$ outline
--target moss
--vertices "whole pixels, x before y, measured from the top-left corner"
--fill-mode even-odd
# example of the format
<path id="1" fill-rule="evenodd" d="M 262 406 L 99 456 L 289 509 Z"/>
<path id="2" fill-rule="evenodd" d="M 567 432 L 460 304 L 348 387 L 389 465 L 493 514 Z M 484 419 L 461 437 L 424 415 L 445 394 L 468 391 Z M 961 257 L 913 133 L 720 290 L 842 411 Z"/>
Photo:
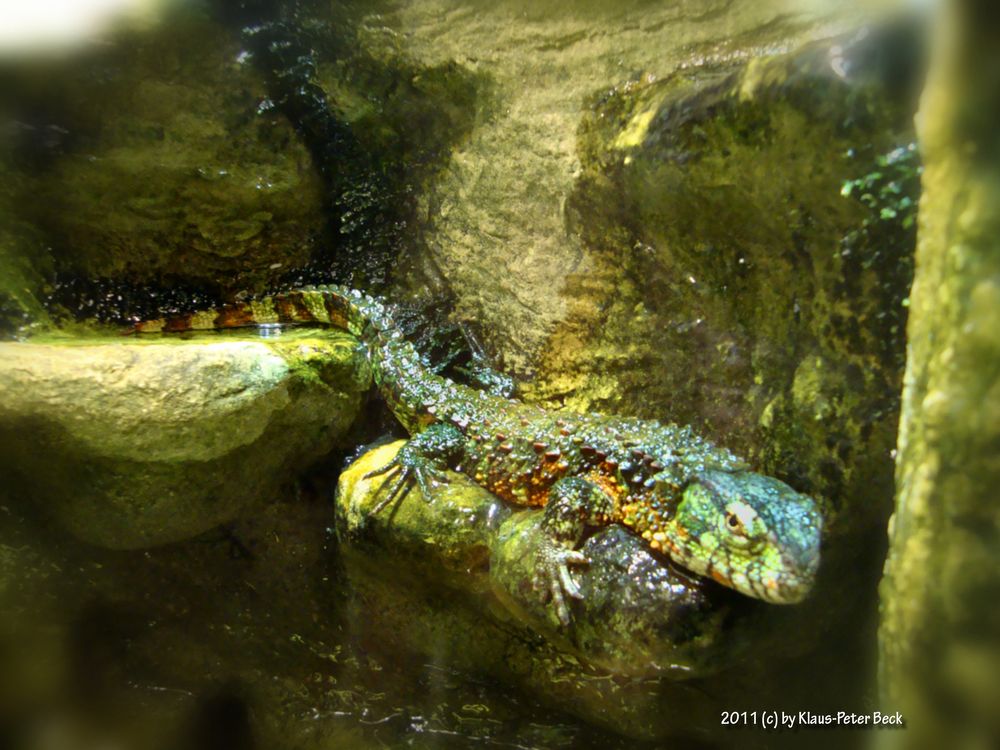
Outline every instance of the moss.
<path id="1" fill-rule="evenodd" d="M 912 141 L 910 88 L 889 75 L 878 34 L 865 40 L 838 39 L 815 43 L 789 54 L 760 59 L 747 66 L 722 64 L 686 69 L 660 81 L 644 75 L 593 96 L 577 136 L 582 169 L 567 207 L 567 224 L 587 249 L 587 260 L 568 284 L 569 314 L 549 339 L 537 379 L 525 396 L 580 411 L 593 409 L 684 422 L 746 457 L 757 467 L 816 497 L 826 509 L 824 558 L 814 607 L 795 628 L 816 640 L 837 622 L 874 621 L 874 591 L 883 547 L 879 535 L 889 513 L 908 284 L 913 235 L 903 210 L 915 200 L 909 149 L 904 160 L 883 156 Z M 841 191 L 845 183 L 878 170 L 883 174 L 859 193 L 897 200 L 895 216 Z M 856 643 L 836 646 L 859 655 L 850 685 L 867 666 Z M 829 64 L 834 47 L 849 75 L 838 75 Z"/>
<path id="2" fill-rule="evenodd" d="M 272 346 L 285 360 L 293 377 L 304 384 L 316 385 L 323 384 L 335 390 L 361 392 L 369 387 L 371 376 L 366 357 L 360 348 L 360 344 L 352 337 L 336 334 L 332 336 L 321 334 L 312 339 L 307 335 L 294 337 L 289 343 L 278 339 Z M 358 360 L 361 364 L 345 372 L 343 361 Z"/>
<path id="3" fill-rule="evenodd" d="M 165 276 L 209 283 L 228 291 L 259 290 L 288 267 L 305 262 L 314 236 L 322 226 L 320 182 L 308 155 L 283 117 L 257 108 L 266 95 L 262 80 L 246 65 L 238 63 L 239 42 L 221 28 L 194 14 L 182 14 L 133 40 L 98 51 L 49 71 L 43 90 L 32 95 L 46 100 L 52 117 L 73 134 L 65 150 L 40 169 L 18 208 L 48 232 L 59 270 L 87 277 L 118 277 L 137 283 Z"/>

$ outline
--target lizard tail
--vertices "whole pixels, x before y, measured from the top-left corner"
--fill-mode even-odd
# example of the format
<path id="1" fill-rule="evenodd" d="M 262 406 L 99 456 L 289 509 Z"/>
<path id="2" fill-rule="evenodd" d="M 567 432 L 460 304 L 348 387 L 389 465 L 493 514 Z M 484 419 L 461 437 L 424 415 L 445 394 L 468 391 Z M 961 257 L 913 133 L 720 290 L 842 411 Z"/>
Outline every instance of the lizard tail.
<path id="1" fill-rule="evenodd" d="M 453 383 L 428 371 L 413 346 L 401 336 L 387 307 L 379 300 L 355 290 L 333 285 L 289 291 L 258 300 L 201 312 L 167 317 L 138 323 L 127 333 L 174 333 L 272 325 L 326 325 L 345 330 L 356 336 L 365 345 L 377 387 L 395 415 L 412 435 L 437 420 L 435 406 L 444 391 L 456 387 Z"/>
<path id="2" fill-rule="evenodd" d="M 199 312 L 180 314 L 139 322 L 128 333 L 177 333 L 193 331 L 281 325 L 324 324 L 347 330 L 360 337 L 363 333 L 366 322 L 388 317 L 381 303 L 356 291 L 332 285 L 320 287 L 312 287 L 281 293 L 270 297 Z M 391 327 L 391 321 L 384 320 L 385 327 Z"/>

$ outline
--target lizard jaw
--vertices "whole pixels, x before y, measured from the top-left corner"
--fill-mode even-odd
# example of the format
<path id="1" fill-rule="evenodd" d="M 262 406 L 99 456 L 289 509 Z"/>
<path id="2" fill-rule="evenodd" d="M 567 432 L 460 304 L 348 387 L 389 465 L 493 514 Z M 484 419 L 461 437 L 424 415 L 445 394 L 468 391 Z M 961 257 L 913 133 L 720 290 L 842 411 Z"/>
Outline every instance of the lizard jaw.
<path id="1" fill-rule="evenodd" d="M 670 523 L 665 530 L 662 548 L 674 562 L 701 576 L 709 578 L 744 595 L 774 604 L 796 604 L 806 598 L 815 579 L 816 565 L 797 572 L 795 562 L 772 546 L 753 554 L 728 548 L 712 531 L 696 537 L 675 523 Z"/>

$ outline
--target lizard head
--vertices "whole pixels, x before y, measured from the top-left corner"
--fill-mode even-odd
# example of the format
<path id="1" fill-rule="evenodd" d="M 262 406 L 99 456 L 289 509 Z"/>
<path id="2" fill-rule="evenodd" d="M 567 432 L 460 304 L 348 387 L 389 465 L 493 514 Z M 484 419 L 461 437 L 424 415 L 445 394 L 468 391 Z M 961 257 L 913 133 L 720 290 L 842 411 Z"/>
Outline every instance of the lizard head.
<path id="1" fill-rule="evenodd" d="M 819 562 L 822 519 L 815 502 L 777 479 L 747 471 L 709 471 L 698 474 L 684 489 L 675 514 L 664 529 L 669 552 L 676 561 L 699 574 L 707 576 L 746 595 L 774 603 L 794 603 L 803 599 L 811 588 Z"/>

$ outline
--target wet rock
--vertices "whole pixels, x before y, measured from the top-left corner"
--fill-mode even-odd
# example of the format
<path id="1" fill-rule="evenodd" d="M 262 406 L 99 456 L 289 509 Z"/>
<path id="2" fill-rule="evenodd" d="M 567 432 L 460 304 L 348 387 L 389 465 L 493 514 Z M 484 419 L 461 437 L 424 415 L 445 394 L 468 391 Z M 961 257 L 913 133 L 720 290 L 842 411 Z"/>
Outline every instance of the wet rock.
<path id="1" fill-rule="evenodd" d="M 788 48 L 842 26 L 852 3 L 810 7 L 808 11 L 791 13 L 781 4 L 709 0 L 697 6 L 640 2 L 609 3 L 599 2 L 575 3 L 571 9 L 554 0 L 500 2 L 473 8 L 451 0 L 416 0 L 381 11 L 367 22 L 370 29 L 390 28 L 406 40 L 407 52 L 430 66 L 452 60 L 490 78 L 489 96 L 482 99 L 476 128 L 455 146 L 453 158 L 441 175 L 419 198 L 426 211 L 417 215 L 425 241 L 411 263 L 413 279 L 399 275 L 400 286 L 421 294 L 430 280 L 443 279 L 456 298 L 456 313 L 465 321 L 482 327 L 488 346 L 510 373 L 525 378 L 558 374 L 543 358 L 553 345 L 573 346 L 561 323 L 576 312 L 579 279 L 587 276 L 591 249 L 567 225 L 567 203 L 585 166 L 576 138 L 589 99 L 639 71 L 663 78 L 680 67 L 691 68 L 706 60 L 743 60 L 766 51 Z M 612 375 L 600 379 L 609 393 L 616 386 Z"/>
<path id="2" fill-rule="evenodd" d="M 894 44 L 871 32 L 811 44 L 791 54 L 686 70 L 661 80 L 645 75 L 596 96 L 578 134 L 583 169 L 567 209 L 570 224 L 590 250 L 566 289 L 572 307 L 544 353 L 539 375 L 526 397 L 564 404 L 575 410 L 595 409 L 684 422 L 823 503 L 828 518 L 817 594 L 797 613 L 802 619 L 788 631 L 820 645 L 836 623 L 863 620 L 871 633 L 885 524 L 890 508 L 908 287 L 912 270 L 913 230 L 897 215 L 841 194 L 847 181 L 881 170 L 879 158 L 912 141 L 910 88 L 889 63 Z M 912 188 L 917 168 L 909 157 L 889 166 L 897 196 Z M 874 230 L 861 238 L 857 231 L 871 222 Z M 774 683 L 776 701 L 786 688 Z"/>
<path id="3" fill-rule="evenodd" d="M 325 226 L 322 183 L 309 154 L 284 116 L 269 107 L 265 82 L 244 58 L 239 37 L 193 11 L 173 13 L 168 21 L 151 30 L 133 32 L 99 48 L 86 50 L 66 60 L 24 65 L 9 92 L 15 117 L 24 119 L 34 132 L 50 129 L 61 134 L 58 143 L 41 148 L 22 167 L 31 178 L 19 197 L 17 208 L 46 232 L 59 270 L 65 274 L 123 279 L 136 283 L 173 278 L 229 291 L 257 290 L 309 258 L 313 241 Z M 16 145 L 23 157 L 31 151 L 28 132 Z"/>
<path id="4" fill-rule="evenodd" d="M 56 273 L 51 303 L 76 316 L 110 320 L 161 316 L 176 304 L 190 310 L 205 296 L 211 303 L 269 289 L 337 280 L 380 289 L 402 250 L 422 242 L 413 227 L 426 207 L 418 200 L 476 120 L 486 77 L 450 61 L 425 66 L 407 55 L 399 39 L 379 29 L 355 32 L 357 9 L 297 3 L 198 3 L 167 8 L 158 23 L 110 36 L 103 45 L 84 48 L 64 58 L 18 61 L 5 69 L 0 113 L 16 124 L 11 150 L 19 157 L 11 168 L 18 179 L 11 211 L 34 224 L 46 240 L 48 261 Z"/>
<path id="5" fill-rule="evenodd" d="M 370 384 L 367 364 L 352 338 L 347 335 L 300 331 L 267 341 L 228 336 L 189 340 L 111 338 L 98 340 L 2 344 L 0 369 L 0 460 L 18 498 L 36 503 L 85 541 L 113 548 L 137 548 L 185 539 L 234 518 L 240 511 L 265 498 L 312 461 L 343 442 Z"/>
<path id="6" fill-rule="evenodd" d="M 48 323 L 48 317 L 42 305 L 44 285 L 44 271 L 51 271 L 51 263 L 38 232 L 13 211 L 14 196 L 21 181 L 9 167 L 9 158 L 5 151 L 4 135 L 0 133 L 0 172 L 6 176 L 0 184 L 0 243 L 0 340 L 20 337 Z"/>
<path id="7" fill-rule="evenodd" d="M 560 628 L 530 583 L 539 549 L 541 511 L 512 508 L 457 473 L 428 500 L 415 488 L 402 500 L 371 516 L 385 478 L 364 479 L 364 474 L 387 463 L 403 443 L 397 442 L 365 453 L 341 475 L 337 497 L 337 527 L 357 620 L 365 623 L 366 637 L 387 647 L 420 654 L 468 674 L 484 674 L 521 689 L 535 699 L 627 735 L 650 738 L 685 734 L 719 724 L 709 719 L 728 695 L 795 639 L 768 640 L 766 634 L 788 628 L 787 609 L 754 602 L 707 581 L 693 578 L 651 554 L 641 541 L 618 526 L 600 530 L 581 546 L 591 565 L 574 573 L 585 599 L 573 602 L 573 622 Z"/>

